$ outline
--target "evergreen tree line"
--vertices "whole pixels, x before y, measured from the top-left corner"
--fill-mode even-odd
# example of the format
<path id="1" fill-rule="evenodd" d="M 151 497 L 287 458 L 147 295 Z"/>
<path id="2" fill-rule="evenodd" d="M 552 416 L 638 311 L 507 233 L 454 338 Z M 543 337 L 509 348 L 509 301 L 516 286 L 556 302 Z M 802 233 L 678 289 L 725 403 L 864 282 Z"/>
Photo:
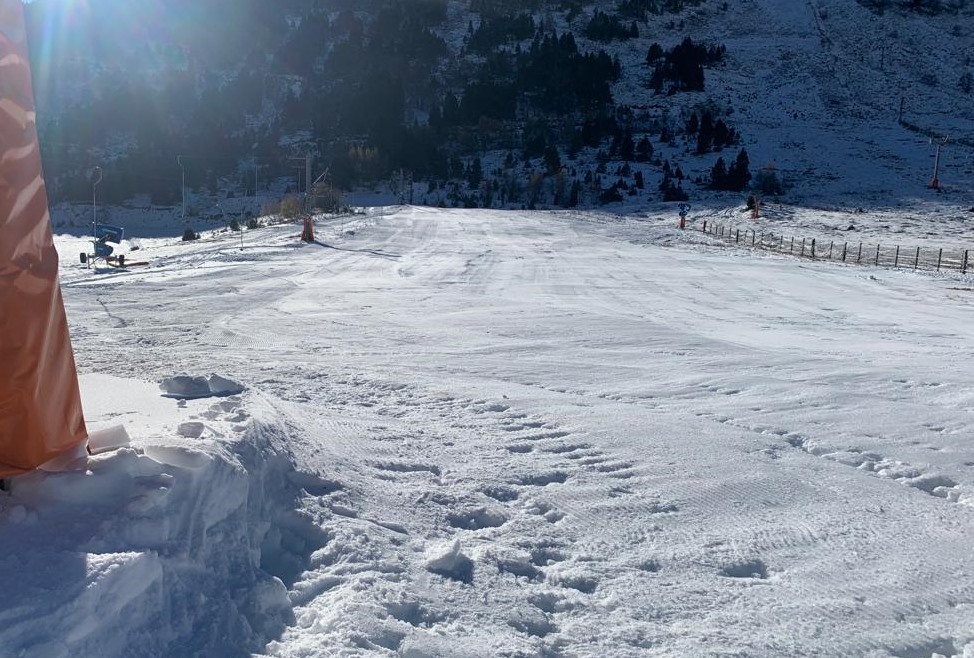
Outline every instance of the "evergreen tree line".
<path id="1" fill-rule="evenodd" d="M 649 15 L 660 15 L 664 13 L 678 13 L 687 7 L 699 6 L 706 0 L 621 0 L 618 6 L 618 12 L 620 16 L 641 21 L 646 21 Z"/>
<path id="2" fill-rule="evenodd" d="M 746 150 L 741 148 L 734 162 L 728 167 L 723 158 L 719 157 L 710 172 L 710 189 L 739 192 L 744 190 L 751 177 L 749 169 L 749 159 Z"/>
<path id="3" fill-rule="evenodd" d="M 585 35 L 590 39 L 601 42 L 609 42 L 613 40 L 625 41 L 630 39 L 639 37 L 639 32 L 635 20 L 626 26 L 617 16 L 611 16 L 597 9 L 585 28 Z"/>
<path id="4" fill-rule="evenodd" d="M 705 82 L 704 75 L 704 66 L 720 62 L 726 51 L 726 47 L 722 45 L 707 46 L 703 44 L 694 43 L 690 37 L 686 37 L 681 43 L 666 51 L 657 43 L 652 44 L 647 51 L 646 63 L 654 67 L 649 86 L 661 94 L 667 82 L 671 83 L 667 93 L 671 94 L 680 91 L 703 91 Z"/>
<path id="5" fill-rule="evenodd" d="M 437 31 L 446 16 L 446 0 L 380 0 L 376 6 L 364 0 L 335 0 L 331 10 L 308 14 L 268 56 L 267 45 L 242 50 L 234 76 L 195 67 L 191 54 L 157 81 L 121 84 L 111 93 L 92 93 L 89 103 L 42 125 L 45 161 L 53 193 L 63 199 L 86 202 L 92 189 L 88 174 L 95 163 L 104 169 L 106 180 L 99 189 L 100 199 L 115 204 L 143 192 L 160 204 L 178 202 L 181 173 L 174 156 L 182 154 L 188 187 L 218 193 L 254 194 L 255 165 L 262 181 L 293 174 L 290 158 L 313 150 L 316 172 L 329 166 L 332 184 L 346 188 L 387 179 L 393 171 L 407 170 L 417 179 L 464 182 L 469 190 L 463 203 L 484 202 L 484 196 L 470 192 L 494 183 L 475 154 L 504 147 L 535 163 L 531 179 L 521 186 L 501 183 L 491 199 L 515 199 L 518 188 L 527 200 L 556 199 L 559 206 L 578 199 L 604 203 L 645 190 L 647 166 L 632 171 L 630 163 L 660 166 L 651 136 L 671 144 L 673 125 L 639 126 L 614 101 L 610 86 L 621 76 L 621 64 L 605 50 L 582 51 L 571 32 L 556 34 L 538 25 L 526 9 L 542 3 L 470 0 L 482 13 L 477 27 L 468 30 L 467 48 L 480 54 L 460 67 L 445 62 L 450 50 Z M 655 43 L 646 57 L 679 91 L 690 90 L 694 71 L 723 57 L 724 47 L 698 45 L 688 38 L 667 52 Z M 703 109 L 693 114 L 685 127 L 700 154 L 738 143 L 738 135 L 724 120 Z M 592 181 L 565 173 L 565 155 L 573 162 L 583 149 L 593 149 L 601 166 L 613 161 L 621 163 L 615 174 L 597 173 Z M 603 39 L 621 38 L 639 29 L 598 10 L 590 23 Z M 665 172 L 659 189 L 666 200 L 684 197 L 683 174 Z M 735 165 L 711 178 L 716 190 L 742 178 Z M 279 144 L 279 135 L 309 134 L 307 141 L 293 152 Z M 125 144 L 110 161 L 89 148 L 114 141 Z M 667 11 L 672 3 L 643 2 L 643 11 Z M 531 38 L 530 45 L 505 47 Z"/>

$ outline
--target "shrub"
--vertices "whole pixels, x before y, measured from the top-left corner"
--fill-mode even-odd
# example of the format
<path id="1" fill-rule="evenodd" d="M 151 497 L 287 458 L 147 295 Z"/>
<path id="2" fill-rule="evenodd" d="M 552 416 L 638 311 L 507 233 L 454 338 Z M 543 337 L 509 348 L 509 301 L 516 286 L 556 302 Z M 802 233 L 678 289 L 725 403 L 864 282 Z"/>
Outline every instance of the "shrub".
<path id="1" fill-rule="evenodd" d="M 198 240 L 201 236 L 191 228 L 186 227 L 182 236 L 182 241 L 191 241 Z"/>
<path id="2" fill-rule="evenodd" d="M 303 205 L 300 198 L 294 194 L 286 197 L 280 202 L 279 213 L 283 218 L 291 219 L 299 215 L 303 209 Z"/>

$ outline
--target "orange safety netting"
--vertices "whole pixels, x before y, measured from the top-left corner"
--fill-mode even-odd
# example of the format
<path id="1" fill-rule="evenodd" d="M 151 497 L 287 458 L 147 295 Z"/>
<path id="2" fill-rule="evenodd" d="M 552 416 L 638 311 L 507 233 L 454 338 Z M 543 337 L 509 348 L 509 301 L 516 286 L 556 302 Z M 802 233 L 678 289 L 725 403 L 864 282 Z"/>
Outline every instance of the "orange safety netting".
<path id="1" fill-rule="evenodd" d="M 37 136 L 33 94 L 21 0 L 0 0 L 0 477 L 29 471 L 78 446 L 87 439 L 73 354 L 58 279 L 58 258 L 53 243 Z"/>

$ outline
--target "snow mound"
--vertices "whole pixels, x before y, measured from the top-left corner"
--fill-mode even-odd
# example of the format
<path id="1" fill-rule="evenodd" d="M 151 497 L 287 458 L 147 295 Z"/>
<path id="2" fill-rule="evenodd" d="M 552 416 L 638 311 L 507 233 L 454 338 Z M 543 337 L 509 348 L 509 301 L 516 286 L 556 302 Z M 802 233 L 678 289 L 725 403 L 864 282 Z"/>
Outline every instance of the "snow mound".
<path id="1" fill-rule="evenodd" d="M 293 468 L 290 458 L 270 446 L 280 445 L 284 430 L 270 418 L 232 436 L 189 442 L 158 426 L 152 438 L 140 436 L 129 445 L 81 460 L 81 468 L 60 472 L 39 471 L 9 479 L 9 491 L 0 491 L 0 574 L 10 595 L 0 597 L 0 656 L 134 656 L 244 655 L 260 650 L 293 622 L 292 606 L 277 566 L 287 560 L 289 548 L 267 540 L 281 524 L 282 510 L 291 506 L 298 489 L 286 477 Z M 117 412 L 127 413 L 123 395 L 151 386 L 119 379 L 99 378 L 100 387 L 114 387 Z M 109 444 L 129 439 L 123 427 L 106 430 Z"/>
<path id="2" fill-rule="evenodd" d="M 160 383 L 160 388 L 164 391 L 163 396 L 185 400 L 238 395 L 246 389 L 239 383 L 212 373 L 209 377 L 181 375 L 163 379 Z"/>

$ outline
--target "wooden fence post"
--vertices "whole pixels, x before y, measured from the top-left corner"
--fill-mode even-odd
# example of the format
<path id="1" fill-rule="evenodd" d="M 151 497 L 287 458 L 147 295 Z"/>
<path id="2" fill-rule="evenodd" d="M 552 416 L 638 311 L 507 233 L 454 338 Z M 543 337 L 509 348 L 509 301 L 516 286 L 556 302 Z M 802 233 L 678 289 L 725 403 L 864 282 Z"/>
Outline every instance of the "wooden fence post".
<path id="1" fill-rule="evenodd" d="M 917 270 L 918 268 L 919 259 L 920 255 L 920 248 L 919 245 L 916 249 L 914 268 L 914 270 Z"/>
<path id="2" fill-rule="evenodd" d="M 756 240 L 756 231 L 753 230 L 751 231 L 752 235 L 752 242 L 751 244 L 752 248 L 755 244 Z"/>
<path id="3" fill-rule="evenodd" d="M 898 268 L 898 260 L 900 251 L 900 247 L 897 245 L 895 255 L 894 264 L 894 268 Z"/>
<path id="4" fill-rule="evenodd" d="M 968 258 L 969 250 L 965 250 L 964 253 L 963 258 L 962 269 L 962 273 L 966 274 L 966 271 L 968 263 Z"/>
<path id="5" fill-rule="evenodd" d="M 942 258 L 943 252 L 943 248 L 940 248 L 939 251 L 937 265 L 937 271 L 939 272 L 941 268 Z"/>
<path id="6" fill-rule="evenodd" d="M 832 260 L 834 241 L 830 241 L 830 245 L 829 249 L 828 258 L 830 260 Z"/>
<path id="7" fill-rule="evenodd" d="M 842 258 L 842 262 L 846 262 L 847 252 L 847 247 L 848 245 L 846 241 L 843 246 Z"/>
<path id="8" fill-rule="evenodd" d="M 706 233 L 707 229 L 707 220 L 704 220 L 703 223 L 702 228 L 702 232 Z"/>
<path id="9" fill-rule="evenodd" d="M 877 247 L 875 259 L 875 265 L 878 266 L 879 264 L 880 255 L 880 251 L 881 245 L 877 245 Z"/>
<path id="10" fill-rule="evenodd" d="M 792 237 L 790 242 L 790 246 L 789 253 L 793 253 L 794 241 L 794 237 Z"/>
<path id="11" fill-rule="evenodd" d="M 815 259 L 815 252 L 816 240 L 813 238 L 811 242 L 811 258 Z"/>
<path id="12" fill-rule="evenodd" d="M 862 242 L 859 242 L 858 254 L 856 262 L 859 263 L 861 262 L 862 252 Z"/>
<path id="13" fill-rule="evenodd" d="M 740 241 L 740 232 L 738 227 L 736 230 L 736 234 L 735 243 L 739 243 Z"/>

